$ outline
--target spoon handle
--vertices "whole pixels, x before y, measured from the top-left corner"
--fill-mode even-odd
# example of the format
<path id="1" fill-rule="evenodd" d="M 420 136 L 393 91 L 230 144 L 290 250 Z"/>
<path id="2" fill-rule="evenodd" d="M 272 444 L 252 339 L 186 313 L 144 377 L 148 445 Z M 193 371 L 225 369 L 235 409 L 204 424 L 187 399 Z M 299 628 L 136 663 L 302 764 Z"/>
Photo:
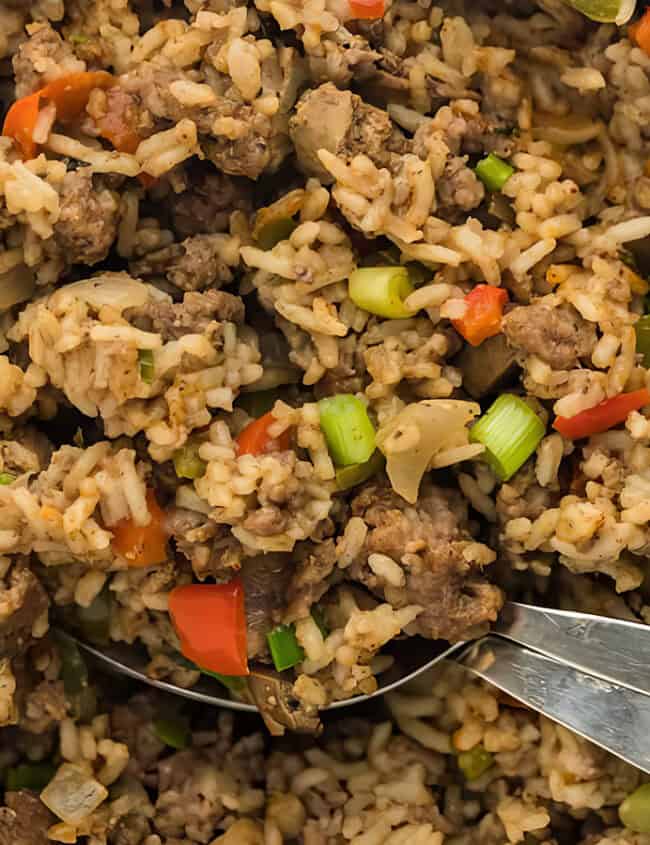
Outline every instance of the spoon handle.
<path id="1" fill-rule="evenodd" d="M 465 649 L 460 656 L 460 662 L 472 672 L 532 708 L 645 772 L 650 774 L 650 697 L 636 691 L 581 672 L 568 665 L 559 663 L 542 655 L 500 638 L 489 635 Z"/>
<path id="2" fill-rule="evenodd" d="M 507 601 L 499 620 L 491 632 L 584 672 L 646 694 L 650 694 L 650 625 L 581 613 L 551 609 Z"/>

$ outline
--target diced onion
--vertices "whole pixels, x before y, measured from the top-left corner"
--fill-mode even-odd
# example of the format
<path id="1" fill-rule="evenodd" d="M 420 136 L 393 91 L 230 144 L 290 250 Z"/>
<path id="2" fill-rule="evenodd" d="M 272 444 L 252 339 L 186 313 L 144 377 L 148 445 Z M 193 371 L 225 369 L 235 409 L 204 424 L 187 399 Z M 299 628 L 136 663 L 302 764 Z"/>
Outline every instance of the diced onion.
<path id="1" fill-rule="evenodd" d="M 408 405 L 379 429 L 376 440 L 377 445 L 386 457 L 387 474 L 395 491 L 411 504 L 416 502 L 421 479 L 427 470 L 446 466 L 475 457 L 484 450 L 479 444 L 470 444 L 467 426 L 481 412 L 478 403 L 456 400 L 434 399 Z"/>
<path id="2" fill-rule="evenodd" d="M 40 795 L 41 800 L 58 818 L 71 825 L 78 825 L 90 816 L 108 796 L 108 790 L 90 775 L 86 769 L 78 765 L 66 763 L 60 766 L 56 774 Z"/>

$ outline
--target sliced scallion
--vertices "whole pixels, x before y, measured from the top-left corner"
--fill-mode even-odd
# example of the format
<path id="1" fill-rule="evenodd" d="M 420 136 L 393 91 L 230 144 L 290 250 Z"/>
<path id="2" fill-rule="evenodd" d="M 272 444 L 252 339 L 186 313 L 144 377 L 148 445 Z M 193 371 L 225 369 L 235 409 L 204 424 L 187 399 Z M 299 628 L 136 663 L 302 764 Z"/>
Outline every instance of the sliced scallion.
<path id="1" fill-rule="evenodd" d="M 257 236 L 257 242 L 259 247 L 264 250 L 270 250 L 278 243 L 289 238 L 297 225 L 295 221 L 290 217 L 274 219 L 262 227 Z"/>
<path id="2" fill-rule="evenodd" d="M 203 476 L 206 468 L 206 464 L 200 457 L 198 453 L 200 443 L 188 443 L 174 452 L 173 457 L 175 472 L 178 478 L 196 479 Z"/>
<path id="3" fill-rule="evenodd" d="M 354 487 L 364 482 L 381 471 L 385 463 L 385 459 L 383 455 L 379 450 L 375 450 L 369 460 L 364 463 L 341 467 L 336 468 L 336 482 L 338 491 L 345 491 Z"/>
<path id="4" fill-rule="evenodd" d="M 140 349 L 138 353 L 139 369 L 141 380 L 148 384 L 152 384 L 154 380 L 154 362 L 153 351 L 149 349 Z"/>
<path id="5" fill-rule="evenodd" d="M 389 319 L 399 319 L 411 317 L 415 313 L 404 306 L 404 301 L 414 290 L 407 268 L 402 266 L 383 266 L 378 267 L 364 267 L 356 270 L 349 276 L 349 296 L 357 306 L 373 314 Z"/>
<path id="6" fill-rule="evenodd" d="M 6 486 L 12 484 L 16 480 L 16 476 L 14 474 L 6 472 L 2 472 L 0 475 L 0 485 Z"/>
<path id="7" fill-rule="evenodd" d="M 320 425 L 326 440 L 329 452 L 335 464 L 340 467 L 366 463 L 375 450 L 375 430 L 368 416 L 366 407 L 362 401 L 350 394 L 341 394 L 336 396 L 325 398 L 319 401 Z"/>
<path id="8" fill-rule="evenodd" d="M 157 737 L 166 745 L 177 750 L 181 750 L 188 747 L 190 738 L 190 730 L 188 720 L 181 717 L 159 718 L 153 722 L 153 729 Z"/>
<path id="9" fill-rule="evenodd" d="M 650 368 L 650 313 L 640 318 L 635 325 L 636 337 L 636 352 L 643 354 L 643 364 L 646 368 Z"/>
<path id="10" fill-rule="evenodd" d="M 483 183 L 488 190 L 493 192 L 500 191 L 516 170 L 507 162 L 497 156 L 493 153 L 490 153 L 476 165 L 475 170 L 476 175 Z"/>
<path id="11" fill-rule="evenodd" d="M 267 634 L 267 640 L 276 670 L 280 672 L 295 666 L 304 660 L 304 651 L 297 641 L 293 625 L 280 625 Z"/>
<path id="12" fill-rule="evenodd" d="M 47 762 L 37 763 L 23 764 L 7 769 L 5 777 L 5 787 L 7 791 L 29 790 L 38 791 L 42 791 L 52 779 L 56 771 L 56 767 L 52 764 Z"/>
<path id="13" fill-rule="evenodd" d="M 505 394 L 499 397 L 471 429 L 469 438 L 471 442 L 478 442 L 485 446 L 485 454 L 487 461 L 500 480 L 505 481 L 512 477 L 515 473 L 533 453 L 544 436 L 545 427 L 538 415 L 519 397 L 509 394 Z"/>

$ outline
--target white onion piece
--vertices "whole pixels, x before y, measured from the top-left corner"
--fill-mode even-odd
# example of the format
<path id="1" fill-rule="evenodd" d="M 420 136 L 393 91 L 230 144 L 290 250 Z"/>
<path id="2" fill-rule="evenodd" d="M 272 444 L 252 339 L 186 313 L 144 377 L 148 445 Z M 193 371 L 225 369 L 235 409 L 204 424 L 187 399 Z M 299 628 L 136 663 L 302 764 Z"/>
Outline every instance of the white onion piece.
<path id="1" fill-rule="evenodd" d="M 387 473 L 394 490 L 408 502 L 414 504 L 417 499 L 420 482 L 425 472 L 477 456 L 485 448 L 480 444 L 469 444 L 467 425 L 481 412 L 478 403 L 457 400 L 433 399 L 409 405 L 379 428 L 376 439 L 377 445 L 385 456 Z"/>
<path id="2" fill-rule="evenodd" d="M 27 301 L 32 297 L 35 287 L 35 275 L 32 269 L 21 263 L 7 272 L 0 275 L 0 311 L 5 311 L 17 304 Z"/>
<path id="3" fill-rule="evenodd" d="M 89 279 L 67 285 L 57 290 L 50 299 L 50 304 L 56 307 L 66 305 L 72 299 L 80 299 L 98 309 L 104 306 L 110 306 L 119 311 L 134 307 L 142 307 L 150 298 L 151 287 L 142 282 L 134 279 L 124 273 L 105 273 Z"/>
<path id="4" fill-rule="evenodd" d="M 66 763 L 60 766 L 56 774 L 40 795 L 41 801 L 59 818 L 68 824 L 75 826 L 87 819 L 108 796 L 108 790 L 90 775 L 86 769 L 81 766 Z"/>

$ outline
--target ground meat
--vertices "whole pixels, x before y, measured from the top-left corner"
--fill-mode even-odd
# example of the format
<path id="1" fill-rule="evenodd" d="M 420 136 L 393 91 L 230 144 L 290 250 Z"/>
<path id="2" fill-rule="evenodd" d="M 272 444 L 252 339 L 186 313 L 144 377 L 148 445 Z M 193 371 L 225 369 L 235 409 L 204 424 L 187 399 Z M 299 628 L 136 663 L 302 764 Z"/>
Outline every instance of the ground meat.
<path id="1" fill-rule="evenodd" d="M 318 83 L 332 82 L 338 87 L 346 87 L 353 78 L 358 82 L 369 76 L 374 78 L 375 64 L 380 58 L 380 53 L 370 48 L 368 43 L 363 37 L 349 33 L 343 26 L 339 30 L 322 39 L 318 49 L 307 54 L 311 81 Z"/>
<path id="2" fill-rule="evenodd" d="M 161 334 L 164 341 L 175 340 L 189 333 L 204 333 L 211 323 L 225 321 L 240 323 L 245 319 L 244 305 L 241 298 L 223 291 L 211 290 L 204 293 L 188 292 L 181 303 L 161 302 L 149 302 L 140 308 L 131 310 L 129 317 L 137 324 L 145 325 L 150 330 Z"/>
<path id="3" fill-rule="evenodd" d="M 202 141 L 202 147 L 205 154 L 219 169 L 228 174 L 256 179 L 262 172 L 275 170 L 289 151 L 290 146 L 281 121 L 275 121 L 264 115 L 248 104 L 224 96 L 218 97 L 214 105 L 207 107 L 185 107 L 171 93 L 170 86 L 173 82 L 187 80 L 186 75 L 181 71 L 142 62 L 121 78 L 122 88 L 138 97 L 143 107 L 157 119 L 176 123 L 185 118 L 192 120 L 201 134 L 206 136 Z M 237 137 L 231 138 L 221 135 L 210 135 L 217 119 L 226 119 L 238 128 Z"/>
<path id="4" fill-rule="evenodd" d="M 331 183 L 332 177 L 322 166 L 317 154 L 318 150 L 323 148 L 348 160 L 357 154 L 363 153 L 380 165 L 386 165 L 391 150 L 397 150 L 404 140 L 393 124 L 387 112 L 364 103 L 362 99 L 349 91 L 341 91 L 330 82 L 303 95 L 290 122 L 289 130 L 301 168 L 308 174 L 317 176 L 324 182 Z"/>
<path id="5" fill-rule="evenodd" d="M 334 541 L 329 539 L 321 543 L 303 543 L 298 546 L 294 555 L 296 563 L 287 592 L 287 599 L 288 605 L 283 619 L 287 622 L 292 622 L 309 615 L 311 607 L 318 602 L 329 588 L 331 581 L 331 577 L 336 565 L 336 553 Z"/>
<path id="6" fill-rule="evenodd" d="M 47 835 L 47 831 L 56 821 L 54 816 L 32 791 L 22 790 L 15 792 L 7 792 L 4 798 L 6 806 L 0 808 L 0 845 L 51 845 L 51 841 Z"/>
<path id="7" fill-rule="evenodd" d="M 63 683 L 59 681 L 42 681 L 32 691 L 28 692 L 23 707 L 21 726 L 24 730 L 34 734 L 42 734 L 67 716 L 67 706 Z"/>
<path id="8" fill-rule="evenodd" d="M 139 141 L 151 135 L 154 128 L 154 122 L 151 113 L 143 106 L 139 97 L 116 84 L 107 90 L 99 89 L 94 91 L 88 106 L 89 118 L 84 121 L 83 129 L 91 135 L 98 134 L 112 142 L 115 147 L 125 152 L 134 152 Z"/>
<path id="9" fill-rule="evenodd" d="M 588 322 L 570 305 L 565 305 L 555 308 L 540 303 L 515 308 L 503 318 L 503 329 L 510 345 L 528 355 L 535 355 L 557 370 L 569 370 L 578 366 L 580 359 L 590 357 L 597 339 L 594 325 Z"/>
<path id="10" fill-rule="evenodd" d="M 29 39 L 21 44 L 12 61 L 15 78 L 15 93 L 17 98 L 33 93 L 53 78 L 77 71 L 84 71 L 85 64 L 77 59 L 70 44 L 63 41 L 60 35 L 48 24 L 43 24 L 34 31 Z"/>
<path id="11" fill-rule="evenodd" d="M 54 237 L 63 254 L 65 261 L 70 264 L 81 263 L 91 265 L 105 259 L 117 235 L 118 215 L 118 203 L 112 193 L 104 188 L 95 188 L 90 167 L 83 167 L 77 170 L 67 172 L 64 178 L 61 191 L 59 217 L 54 227 Z"/>
<path id="12" fill-rule="evenodd" d="M 177 550 L 189 560 L 195 575 L 201 580 L 209 576 L 221 581 L 228 581 L 240 567 L 241 547 L 225 526 L 219 525 L 201 513 L 181 508 L 171 508 L 167 515 L 166 528 L 175 541 Z"/>
<path id="13" fill-rule="evenodd" d="M 242 524 L 245 529 L 257 535 L 266 537 L 275 535 L 283 532 L 287 525 L 288 515 L 273 505 L 267 505 L 251 512 L 246 518 Z"/>
<path id="14" fill-rule="evenodd" d="M 438 213 L 447 220 L 450 214 L 458 210 L 466 212 L 480 205 L 485 196 L 485 189 L 473 170 L 468 165 L 465 157 L 452 156 L 447 159 L 443 173 L 436 183 L 436 190 L 440 206 Z"/>
<path id="15" fill-rule="evenodd" d="M 182 237 L 198 234 L 209 234 L 227 231 L 231 212 L 241 210 L 248 214 L 252 209 L 252 200 L 250 183 L 245 180 L 228 176 L 216 170 L 202 174 L 197 178 L 192 178 L 188 189 L 171 197 L 171 211 L 175 231 Z"/>
<path id="16" fill-rule="evenodd" d="M 17 563 L 5 578 L 4 583 L 0 580 L 0 657 L 13 656 L 23 651 L 32 638 L 32 629 L 37 619 L 47 610 L 49 602 L 45 591 L 36 577 L 30 570 Z"/>
<path id="17" fill-rule="evenodd" d="M 115 826 L 115 828 L 109 835 L 109 840 L 110 845 L 140 845 L 151 833 L 151 827 L 149 821 L 146 816 L 134 811 L 120 819 Z"/>
<path id="18" fill-rule="evenodd" d="M 363 518 L 369 530 L 362 553 L 347 571 L 352 580 L 359 580 L 375 593 L 387 599 L 395 606 L 418 604 L 426 608 L 414 622 L 417 633 L 433 639 L 462 640 L 489 621 L 494 621 L 503 602 L 502 592 L 483 578 L 477 566 L 467 562 L 463 554 L 471 538 L 465 527 L 467 519 L 466 505 L 459 493 L 431 485 L 423 486 L 416 506 L 410 506 L 384 483 L 370 483 L 352 501 L 352 513 Z M 389 556 L 402 567 L 405 578 L 404 587 L 390 587 L 372 572 L 367 562 L 368 554 L 381 553 Z"/>
<path id="19" fill-rule="evenodd" d="M 224 235 L 215 234 L 200 234 L 185 239 L 182 243 L 169 246 L 148 254 L 143 258 L 130 264 L 130 270 L 134 276 L 143 277 L 154 274 L 159 275 L 163 274 L 174 285 L 182 290 L 194 291 L 230 282 L 233 278 L 231 269 L 222 256 Z"/>

